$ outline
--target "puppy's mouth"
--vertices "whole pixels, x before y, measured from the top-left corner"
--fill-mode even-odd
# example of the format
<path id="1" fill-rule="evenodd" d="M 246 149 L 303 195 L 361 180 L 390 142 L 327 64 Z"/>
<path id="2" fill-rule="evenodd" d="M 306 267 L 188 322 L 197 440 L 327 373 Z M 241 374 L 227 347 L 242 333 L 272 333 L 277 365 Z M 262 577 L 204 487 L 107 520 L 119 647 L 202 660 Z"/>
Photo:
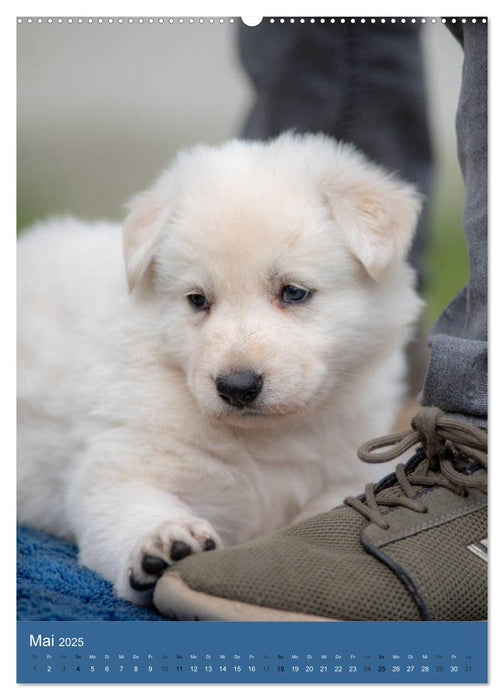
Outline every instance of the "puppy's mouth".
<path id="1" fill-rule="evenodd" d="M 302 413 L 306 410 L 306 406 L 290 404 L 269 404 L 263 402 L 253 406 L 232 407 L 232 406 L 224 407 L 213 415 L 213 419 L 218 422 L 238 427 L 252 427 L 288 418 L 288 417 Z"/>
<path id="2" fill-rule="evenodd" d="M 279 420 L 276 414 L 264 413 L 249 410 L 240 412 L 236 411 L 223 412 L 218 415 L 213 417 L 214 424 L 245 430 L 249 429 L 252 430 L 270 426 Z"/>

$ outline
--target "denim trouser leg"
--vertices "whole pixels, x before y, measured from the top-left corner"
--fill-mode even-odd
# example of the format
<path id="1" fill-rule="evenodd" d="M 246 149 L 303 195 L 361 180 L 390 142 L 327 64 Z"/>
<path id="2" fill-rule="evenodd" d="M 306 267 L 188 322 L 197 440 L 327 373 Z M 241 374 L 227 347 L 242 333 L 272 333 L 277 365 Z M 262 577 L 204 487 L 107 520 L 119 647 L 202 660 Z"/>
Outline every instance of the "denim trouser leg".
<path id="1" fill-rule="evenodd" d="M 467 284 L 444 310 L 434 326 L 430 339 L 432 351 L 421 400 L 423 405 L 435 405 L 452 414 L 464 417 L 481 426 L 487 425 L 487 164 L 487 25 L 480 22 L 458 26 L 464 30 L 457 33 L 464 47 L 464 61 L 461 90 L 456 121 L 459 159 L 465 183 L 465 192 L 463 222 L 469 257 L 469 278 Z"/>
<path id="2" fill-rule="evenodd" d="M 336 23 L 294 24 L 276 22 L 272 25 L 266 17 L 258 27 L 240 26 L 239 45 L 242 62 L 256 90 L 256 97 L 242 134 L 246 138 L 268 138 L 292 128 L 302 132 L 323 132 L 355 145 L 373 160 L 384 165 L 416 185 L 425 196 L 429 197 L 432 169 L 431 145 L 426 113 L 426 94 L 420 42 L 420 26 Z M 422 282 L 427 213 L 425 206 L 412 249 L 410 259 Z"/>

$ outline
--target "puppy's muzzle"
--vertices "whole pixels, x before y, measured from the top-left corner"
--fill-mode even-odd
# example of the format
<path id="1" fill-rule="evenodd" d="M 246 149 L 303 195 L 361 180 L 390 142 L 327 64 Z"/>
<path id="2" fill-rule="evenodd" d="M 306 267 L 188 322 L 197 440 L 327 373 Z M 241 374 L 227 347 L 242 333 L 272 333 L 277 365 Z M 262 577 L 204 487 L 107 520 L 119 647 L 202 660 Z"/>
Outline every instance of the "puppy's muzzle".
<path id="1" fill-rule="evenodd" d="M 216 379 L 216 384 L 217 392 L 222 400 L 227 403 L 236 408 L 243 408 L 253 403 L 261 391 L 263 384 L 262 376 L 250 370 L 235 372 L 219 375 Z"/>

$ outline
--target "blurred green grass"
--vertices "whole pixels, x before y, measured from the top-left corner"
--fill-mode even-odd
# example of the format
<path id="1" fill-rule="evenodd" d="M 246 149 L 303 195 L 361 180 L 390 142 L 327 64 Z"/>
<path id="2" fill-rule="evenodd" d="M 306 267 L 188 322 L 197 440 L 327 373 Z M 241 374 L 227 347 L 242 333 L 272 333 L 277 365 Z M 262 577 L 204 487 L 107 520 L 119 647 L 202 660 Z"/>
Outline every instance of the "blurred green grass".
<path id="1" fill-rule="evenodd" d="M 443 182 L 436 190 L 432 204 L 429 247 L 426 258 L 426 288 L 424 293 L 426 304 L 426 320 L 430 328 L 448 302 L 465 286 L 468 276 L 468 258 L 462 223 L 463 188 L 461 182 Z"/>

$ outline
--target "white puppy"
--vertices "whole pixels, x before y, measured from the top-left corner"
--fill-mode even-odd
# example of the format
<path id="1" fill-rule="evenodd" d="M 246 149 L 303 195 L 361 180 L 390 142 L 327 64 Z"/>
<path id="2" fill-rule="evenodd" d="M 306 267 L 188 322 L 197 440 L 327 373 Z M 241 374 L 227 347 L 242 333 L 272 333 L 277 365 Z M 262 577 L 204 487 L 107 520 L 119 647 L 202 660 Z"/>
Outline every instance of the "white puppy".
<path id="1" fill-rule="evenodd" d="M 267 143 L 232 141 L 219 147 L 197 147 L 181 154 L 150 190 L 134 199 L 124 226 L 67 219 L 47 221 L 22 236 L 19 246 L 19 467 L 19 521 L 78 541 L 81 562 L 115 583 L 117 594 L 139 603 L 149 601 L 154 583 L 164 567 L 192 552 L 238 543 L 336 505 L 377 475 L 355 457 L 359 443 L 388 431 L 401 398 L 404 346 L 421 305 L 414 292 L 414 274 L 405 261 L 420 207 L 415 190 L 371 163 L 352 148 L 324 136 L 286 134 Z"/>

